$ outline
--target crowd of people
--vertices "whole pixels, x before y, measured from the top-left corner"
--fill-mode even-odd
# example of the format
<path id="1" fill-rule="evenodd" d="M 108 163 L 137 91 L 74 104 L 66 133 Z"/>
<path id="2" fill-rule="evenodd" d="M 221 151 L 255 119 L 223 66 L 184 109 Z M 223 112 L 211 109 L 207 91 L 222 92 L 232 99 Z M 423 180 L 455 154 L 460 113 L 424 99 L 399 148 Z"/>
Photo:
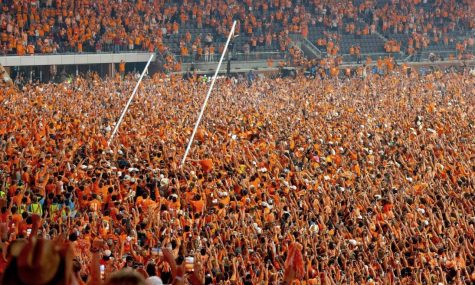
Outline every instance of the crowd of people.
<path id="1" fill-rule="evenodd" d="M 380 31 L 390 37 L 395 34 L 403 34 L 408 35 L 408 40 L 402 44 L 407 48 L 406 52 L 411 55 L 418 51 L 426 49 L 429 45 L 433 44 L 437 45 L 442 44 L 447 47 L 451 44 L 463 45 L 463 49 L 457 48 L 452 56 L 462 57 L 464 49 L 474 47 L 474 35 L 466 37 L 468 31 L 472 31 L 475 27 L 475 21 L 472 15 L 474 7 L 472 1 L 432 1 L 428 1 L 399 1 L 396 3 L 387 3 L 373 12 L 371 22 L 375 24 Z"/>
<path id="2" fill-rule="evenodd" d="M 384 74 L 374 73 L 342 79 L 329 77 L 310 79 L 303 76 L 283 79 L 256 78 L 253 82 L 225 79 L 218 80 L 187 160 L 179 165 L 209 84 L 195 78 L 186 81 L 156 75 L 143 81 L 114 141 L 108 146 L 108 140 L 136 82 L 135 77 L 101 79 L 93 74 L 60 84 L 27 84 L 21 91 L 13 86 L 0 89 L 0 213 L 1 252 L 0 265 L 4 284 L 55 284 L 59 280 L 73 280 L 61 284 L 100 284 L 102 279 L 116 285 L 125 279 L 140 284 L 321 284 L 471 284 L 475 281 L 475 202 L 474 179 L 475 77 L 466 70 L 433 72 L 427 75 L 393 69 Z"/>
<path id="3" fill-rule="evenodd" d="M 473 18 L 473 4 L 470 0 L 454 1 L 437 1 L 403 0 L 392 3 L 388 1 L 385 5 L 379 8 L 375 9 L 371 19 L 378 27 L 382 32 L 394 34 L 403 33 L 407 34 L 418 33 L 426 34 L 435 40 L 450 37 L 450 32 L 465 31 L 469 31 L 475 28 L 475 21 Z"/>
<path id="4" fill-rule="evenodd" d="M 234 20 L 238 20 L 237 33 L 247 37 L 248 41 L 238 48 L 242 52 L 247 44 L 252 52 L 257 46 L 272 47 L 279 51 L 286 51 L 290 48 L 288 34 L 293 33 L 300 33 L 306 38 L 311 28 L 320 26 L 336 34 L 353 34 L 361 37 L 377 31 L 382 33 L 410 35 L 406 43 L 401 44 L 410 52 L 426 48 L 430 42 L 458 43 L 466 48 L 474 45 L 474 37 L 467 37 L 460 40 L 457 33 L 473 30 L 475 23 L 473 19 L 473 5 L 470 0 L 458 1 L 436 1 L 428 4 L 420 1 L 399 1 L 378 5 L 379 1 L 320 1 L 266 1 L 167 1 L 163 0 L 145 1 L 120 0 L 94 1 L 85 0 L 65 1 L 4 0 L 0 2 L 0 53 L 5 54 L 30 55 L 41 53 L 87 52 L 152 51 L 167 52 L 167 38 L 176 35 L 180 36 L 178 50 L 171 50 L 175 54 L 200 60 L 210 60 L 221 47 L 231 27 Z M 206 33 L 189 33 L 193 28 L 211 28 L 213 32 L 211 36 L 218 42 L 211 45 L 206 39 L 210 36 Z M 332 55 L 338 54 L 338 39 L 329 39 L 324 35 L 321 39 L 336 47 L 330 49 Z"/>
<path id="5" fill-rule="evenodd" d="M 106 51 L 110 52 L 127 51 L 159 51 L 163 53 L 167 50 L 162 41 L 164 34 L 176 32 L 176 22 L 170 21 L 171 11 L 165 8 L 163 1 L 91 1 L 87 0 L 69 1 L 32 1 L 28 0 L 16 1 L 5 0 L 0 3 L 1 11 L 0 17 L 1 27 L 1 51 L 5 54 L 16 54 L 20 55 L 40 53 L 89 52 L 97 52 Z"/>

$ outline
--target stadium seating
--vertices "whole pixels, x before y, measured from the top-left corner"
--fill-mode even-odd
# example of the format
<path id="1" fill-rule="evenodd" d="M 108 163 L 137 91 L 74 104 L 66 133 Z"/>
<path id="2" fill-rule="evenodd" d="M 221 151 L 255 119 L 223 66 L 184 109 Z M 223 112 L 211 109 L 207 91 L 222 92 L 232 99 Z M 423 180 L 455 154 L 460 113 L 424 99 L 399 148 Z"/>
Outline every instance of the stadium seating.
<path id="1" fill-rule="evenodd" d="M 330 33 L 339 35 L 335 45 L 339 47 L 338 54 L 348 55 L 352 46 L 359 46 L 361 54 L 384 53 L 385 40 L 393 39 L 399 42 L 403 53 L 407 53 L 410 39 L 416 33 L 415 49 L 430 52 L 441 52 L 454 51 L 457 43 L 463 43 L 466 38 L 473 37 L 474 17 L 469 12 L 470 1 L 400 1 L 378 0 L 371 6 L 360 0 L 348 1 L 294 1 L 289 5 L 282 2 L 258 1 L 249 6 L 247 1 L 237 1 L 230 5 L 214 2 L 192 1 L 136 1 L 114 0 L 91 3 L 81 0 L 76 3 L 44 1 L 14 1 L 8 0 L 0 2 L 0 53 L 26 55 L 40 53 L 96 52 L 150 51 L 154 50 L 163 53 L 167 50 L 176 55 L 184 55 L 182 59 L 205 60 L 204 39 L 208 33 L 213 36 L 214 61 L 225 42 L 227 33 L 233 20 L 239 20 L 239 37 L 235 39 L 233 51 L 241 54 L 251 47 L 249 53 L 286 52 L 289 47 L 288 33 L 303 33 L 307 29 L 307 37 L 312 43 Z M 268 44 L 258 44 L 259 37 L 272 37 Z M 202 57 L 193 56 L 201 48 Z M 471 51 L 465 42 L 463 51 Z M 188 32 L 191 39 L 184 39 Z M 419 44 L 420 39 L 425 43 Z"/>

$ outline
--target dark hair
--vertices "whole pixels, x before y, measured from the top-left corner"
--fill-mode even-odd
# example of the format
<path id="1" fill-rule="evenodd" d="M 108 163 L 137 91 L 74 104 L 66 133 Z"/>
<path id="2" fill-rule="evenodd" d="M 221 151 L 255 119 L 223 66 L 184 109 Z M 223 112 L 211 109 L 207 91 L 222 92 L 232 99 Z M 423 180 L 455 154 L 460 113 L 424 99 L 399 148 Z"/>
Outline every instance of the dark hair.
<path id="1" fill-rule="evenodd" d="M 69 234 L 69 240 L 73 242 L 78 240 L 77 239 L 78 237 L 76 232 L 73 232 Z"/>
<path id="2" fill-rule="evenodd" d="M 146 271 L 149 277 L 156 276 L 156 265 L 153 263 L 148 263 L 146 267 Z"/>

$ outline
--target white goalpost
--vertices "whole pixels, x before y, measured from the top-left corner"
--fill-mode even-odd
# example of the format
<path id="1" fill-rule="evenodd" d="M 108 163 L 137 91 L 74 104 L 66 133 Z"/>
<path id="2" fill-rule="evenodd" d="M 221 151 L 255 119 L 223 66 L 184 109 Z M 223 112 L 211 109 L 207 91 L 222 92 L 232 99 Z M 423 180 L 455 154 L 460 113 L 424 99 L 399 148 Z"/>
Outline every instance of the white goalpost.
<path id="1" fill-rule="evenodd" d="M 225 55 L 227 51 L 229 44 L 234 33 L 236 27 L 237 21 L 234 21 L 231 30 L 229 34 L 214 75 L 212 79 L 211 84 L 209 88 L 194 128 L 180 165 L 181 168 L 184 164 L 187 156 L 189 152 L 195 136 L 207 105 L 210 96 L 212 91 L 220 69 Z M 145 67 L 130 97 L 120 116 L 108 141 L 108 146 L 109 148 L 122 122 L 133 99 L 144 76 L 153 57 L 153 54 L 152 54 Z"/>
<path id="2" fill-rule="evenodd" d="M 185 153 L 181 162 L 180 166 L 181 168 L 184 164 L 187 156 L 189 152 L 194 139 L 196 133 L 200 122 L 204 113 L 208 101 L 213 88 L 220 69 L 223 60 L 227 50 L 229 44 L 232 37 L 234 33 L 237 21 L 234 21 L 233 25 L 227 39 L 224 49 L 222 53 L 216 70 L 213 78 L 202 107 L 197 120 L 194 127 L 193 131 L 187 146 Z"/>
<path id="3" fill-rule="evenodd" d="M 152 53 L 140 77 L 128 101 L 120 117 L 117 122 L 113 131 L 108 141 L 108 147 L 110 147 L 110 145 L 114 138 L 119 128 L 120 124 L 121 124 L 126 113 L 134 97 L 143 78 L 153 58 L 154 54 Z"/>

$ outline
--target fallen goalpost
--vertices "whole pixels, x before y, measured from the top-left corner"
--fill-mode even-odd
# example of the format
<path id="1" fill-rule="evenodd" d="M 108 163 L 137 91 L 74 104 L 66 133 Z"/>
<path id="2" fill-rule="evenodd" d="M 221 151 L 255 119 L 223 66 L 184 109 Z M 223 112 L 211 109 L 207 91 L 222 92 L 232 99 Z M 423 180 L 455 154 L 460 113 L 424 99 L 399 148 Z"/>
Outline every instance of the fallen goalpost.
<path id="1" fill-rule="evenodd" d="M 230 32 L 227 39 L 224 49 L 222 53 L 216 69 L 206 96 L 191 136 L 186 149 L 182 160 L 180 166 L 181 168 L 184 164 L 187 156 L 189 152 L 195 136 L 202 118 L 212 91 L 220 69 L 225 55 L 232 37 L 235 31 L 237 21 L 234 21 Z M 107 143 L 109 148 L 119 128 L 123 120 L 133 99 L 144 76 L 153 57 L 152 53 L 134 89 L 121 114 Z"/>
<path id="2" fill-rule="evenodd" d="M 181 167 L 183 167 L 192 144 L 196 133 L 208 102 L 211 93 L 213 88 L 220 69 L 223 60 L 225 55 L 232 36 L 233 36 L 235 29 L 237 21 L 234 21 L 233 25 L 227 39 L 224 49 L 222 53 L 217 67 L 210 86 L 209 88 L 204 102 L 192 133 L 182 160 L 180 166 Z"/>
<path id="3" fill-rule="evenodd" d="M 134 89 L 121 114 L 109 139 L 107 144 L 109 148 L 119 128 L 120 124 L 121 124 L 128 109 L 134 97 L 143 78 L 154 56 L 154 54 L 152 53 L 140 77 Z"/>

